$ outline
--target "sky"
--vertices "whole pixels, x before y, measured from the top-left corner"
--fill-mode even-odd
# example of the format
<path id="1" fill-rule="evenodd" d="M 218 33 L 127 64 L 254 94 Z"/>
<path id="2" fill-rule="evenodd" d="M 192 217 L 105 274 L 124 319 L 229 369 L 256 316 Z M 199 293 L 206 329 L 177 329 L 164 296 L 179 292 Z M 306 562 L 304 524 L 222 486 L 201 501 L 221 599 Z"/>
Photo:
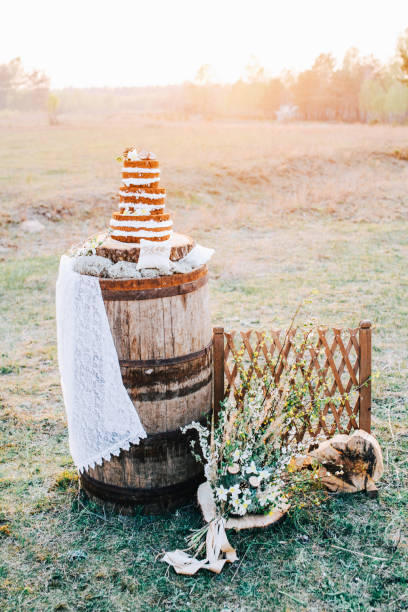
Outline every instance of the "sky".
<path id="1" fill-rule="evenodd" d="M 331 52 L 340 61 L 349 47 L 355 46 L 365 55 L 372 54 L 385 63 L 394 55 L 398 36 L 408 27 L 408 0 L 136 0 L 9 0 L 0 2 L 0 63 L 4 63 L 17 56 L 21 57 L 25 67 L 43 69 L 50 78 L 52 88 L 70 87 L 167 85 L 192 80 L 201 64 L 212 65 L 215 82 L 234 82 L 244 73 L 245 67 L 254 55 L 272 77 L 287 68 L 296 72 L 309 68 L 318 54 Z"/>

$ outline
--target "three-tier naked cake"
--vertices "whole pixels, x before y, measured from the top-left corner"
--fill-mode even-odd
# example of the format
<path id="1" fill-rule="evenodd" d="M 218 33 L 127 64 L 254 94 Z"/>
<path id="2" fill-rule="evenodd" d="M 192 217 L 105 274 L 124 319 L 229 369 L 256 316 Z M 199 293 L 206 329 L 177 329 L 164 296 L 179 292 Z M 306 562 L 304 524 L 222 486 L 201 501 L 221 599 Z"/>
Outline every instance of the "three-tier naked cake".
<path id="1" fill-rule="evenodd" d="M 143 150 L 139 151 L 135 148 L 129 148 L 123 154 L 122 185 L 119 191 L 119 212 L 113 213 L 110 223 L 110 237 L 117 241 L 131 243 L 139 243 L 142 238 L 151 241 L 168 241 L 172 235 L 172 223 L 169 212 L 165 212 L 166 188 L 159 187 L 160 175 L 159 163 L 154 154 Z"/>

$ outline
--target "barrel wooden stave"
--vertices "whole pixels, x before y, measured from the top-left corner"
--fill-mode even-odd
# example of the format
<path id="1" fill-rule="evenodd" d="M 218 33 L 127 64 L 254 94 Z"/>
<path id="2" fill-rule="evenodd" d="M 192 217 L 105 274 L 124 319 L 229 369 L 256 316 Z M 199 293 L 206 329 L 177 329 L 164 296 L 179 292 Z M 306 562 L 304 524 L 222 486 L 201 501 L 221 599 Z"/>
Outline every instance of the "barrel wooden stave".
<path id="1" fill-rule="evenodd" d="M 195 352 L 207 346 L 212 341 L 208 287 L 205 285 L 196 291 L 183 295 L 155 299 L 139 300 L 104 301 L 107 314 L 119 359 L 140 360 L 171 358 Z M 157 326 L 157 321 L 161 321 L 161 328 Z"/>
<path id="2" fill-rule="evenodd" d="M 81 477 L 82 486 L 93 500 L 102 500 L 122 511 L 131 512 L 133 507 L 142 505 L 145 512 L 151 513 L 175 507 L 191 499 L 203 477 L 202 467 L 192 457 L 187 436 L 181 434 L 180 427 L 194 420 L 202 421 L 210 414 L 212 398 L 212 339 L 207 278 L 207 272 L 205 268 L 190 274 L 163 278 L 164 287 L 160 287 L 160 279 L 113 281 L 101 280 L 102 295 L 118 356 L 123 380 L 148 435 L 140 443 L 85 472 Z"/>
<path id="3" fill-rule="evenodd" d="M 119 456 L 113 457 L 108 461 L 104 461 L 101 466 L 96 466 L 88 471 L 89 475 L 98 482 L 105 483 L 112 483 L 116 486 L 125 489 L 147 489 L 167 487 L 188 481 L 193 476 L 198 476 L 202 472 L 201 467 L 194 459 L 190 453 L 186 454 L 186 442 L 181 436 L 181 431 L 180 435 L 153 437 L 149 438 L 138 445 L 131 445 L 129 451 L 122 451 Z"/>

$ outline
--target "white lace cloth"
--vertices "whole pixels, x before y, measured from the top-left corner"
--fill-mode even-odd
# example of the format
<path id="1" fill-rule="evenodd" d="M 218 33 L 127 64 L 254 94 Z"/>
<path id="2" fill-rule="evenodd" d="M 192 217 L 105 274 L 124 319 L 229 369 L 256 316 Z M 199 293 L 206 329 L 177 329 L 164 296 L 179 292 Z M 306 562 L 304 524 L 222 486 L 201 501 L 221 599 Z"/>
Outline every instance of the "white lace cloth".
<path id="1" fill-rule="evenodd" d="M 121 449 L 128 450 L 130 444 L 138 444 L 146 435 L 135 408 L 123 384 L 116 350 L 114 344 L 102 297 L 98 278 L 79 274 L 72 270 L 73 260 L 64 255 L 61 259 L 56 289 L 56 300 L 58 356 L 62 387 L 68 423 L 70 449 L 74 462 L 80 471 L 101 463 L 103 458 L 109 460 L 112 455 L 118 455 Z"/>

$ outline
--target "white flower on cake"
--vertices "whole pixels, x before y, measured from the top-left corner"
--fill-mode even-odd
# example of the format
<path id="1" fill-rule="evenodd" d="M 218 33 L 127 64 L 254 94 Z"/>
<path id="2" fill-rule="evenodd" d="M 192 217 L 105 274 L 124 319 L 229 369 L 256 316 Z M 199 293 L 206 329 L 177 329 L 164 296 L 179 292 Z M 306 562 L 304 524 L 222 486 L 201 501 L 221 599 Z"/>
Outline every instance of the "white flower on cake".
<path id="1" fill-rule="evenodd" d="M 143 149 L 139 151 L 135 148 L 127 152 L 127 158 L 130 162 L 131 161 L 150 160 L 148 159 L 155 160 L 157 156 L 153 153 Z"/>

